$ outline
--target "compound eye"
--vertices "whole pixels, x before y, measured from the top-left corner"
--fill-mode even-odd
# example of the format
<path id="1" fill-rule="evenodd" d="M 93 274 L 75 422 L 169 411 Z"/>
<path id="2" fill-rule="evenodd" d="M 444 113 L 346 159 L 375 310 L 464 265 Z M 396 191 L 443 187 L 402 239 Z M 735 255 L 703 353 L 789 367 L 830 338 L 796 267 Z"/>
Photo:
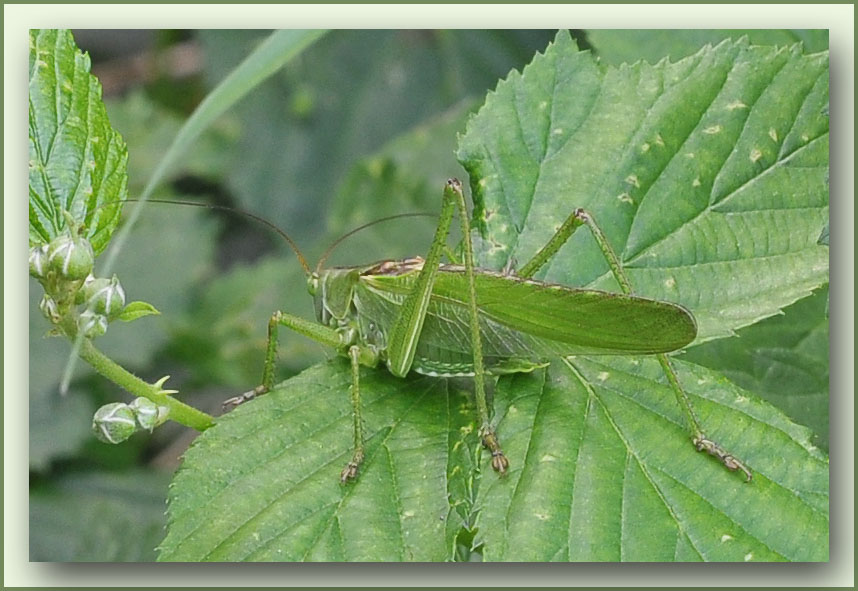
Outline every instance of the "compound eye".
<path id="1" fill-rule="evenodd" d="M 317 274 L 313 272 L 308 279 L 307 286 L 308 290 L 311 295 L 315 296 L 318 290 L 319 278 Z"/>

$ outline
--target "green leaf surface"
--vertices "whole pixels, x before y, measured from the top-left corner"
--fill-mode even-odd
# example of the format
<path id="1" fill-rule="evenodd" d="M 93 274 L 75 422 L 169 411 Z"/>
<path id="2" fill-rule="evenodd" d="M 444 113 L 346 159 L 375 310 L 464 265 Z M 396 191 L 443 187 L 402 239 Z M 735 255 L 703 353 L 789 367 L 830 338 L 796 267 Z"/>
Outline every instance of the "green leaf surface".
<path id="1" fill-rule="evenodd" d="M 113 474 L 85 473 L 66 476 L 47 484 L 34 487 L 29 500 L 30 522 L 30 560 L 36 562 L 147 562 L 155 560 L 155 547 L 162 537 L 165 519 L 163 499 L 166 493 L 169 478 L 167 474 L 149 471 Z"/>
<path id="2" fill-rule="evenodd" d="M 456 469 L 457 441 L 460 430 L 471 431 L 473 414 L 466 397 L 443 381 L 425 378 L 399 380 L 384 372 L 367 370 L 361 374 L 366 391 L 363 408 L 368 440 L 368 462 L 358 482 L 343 486 L 338 476 L 351 454 L 351 408 L 348 395 L 351 371 L 342 359 L 311 368 L 253 403 L 247 404 L 220 418 L 215 428 L 207 430 L 190 448 L 170 490 L 168 536 L 161 545 L 160 561 L 412 560 L 434 561 L 447 559 L 458 525 L 447 498 L 448 471 Z"/>
<path id="3" fill-rule="evenodd" d="M 736 337 L 704 344 L 687 352 L 682 358 L 719 371 L 739 386 L 751 390 L 780 409 L 798 423 L 810 427 L 814 432 L 813 443 L 828 450 L 829 418 L 829 325 L 827 314 L 828 292 L 827 287 L 785 309 L 784 314 L 772 317 L 739 331 Z"/>
<path id="4" fill-rule="evenodd" d="M 130 322 L 145 316 L 152 315 L 157 315 L 161 313 L 153 306 L 146 302 L 138 301 L 128 303 L 116 319 L 126 322 Z"/>
<path id="5" fill-rule="evenodd" d="M 826 223 L 819 237 L 818 242 L 820 244 L 828 246 L 830 241 L 829 231 L 830 232 L 828 221 Z"/>
<path id="6" fill-rule="evenodd" d="M 772 315 L 828 281 L 828 249 L 816 243 L 827 218 L 828 119 L 820 111 L 828 100 L 828 53 L 805 56 L 796 48 L 753 47 L 744 42 L 722 44 L 675 63 L 639 64 L 601 70 L 588 52 L 578 52 L 568 34 L 562 33 L 544 55 L 497 86 L 460 140 L 459 158 L 470 174 L 476 221 L 484 237 L 474 245 L 479 262 L 489 268 L 500 269 L 511 258 L 521 264 L 530 259 L 576 206 L 590 210 L 623 262 L 636 294 L 683 304 L 698 318 L 698 342 L 730 335 L 736 329 Z M 554 283 L 617 290 L 604 257 L 589 234 L 582 230 L 572 237 L 538 276 Z"/>
<path id="7" fill-rule="evenodd" d="M 170 490 L 168 532 L 158 559 L 167 561 L 226 560 L 508 560 L 751 561 L 828 559 L 828 459 L 811 441 L 811 432 L 756 395 L 731 383 L 720 373 L 686 362 L 673 362 L 708 435 L 744 461 L 755 475 L 751 483 L 692 446 L 685 420 L 658 362 L 648 357 L 575 357 L 535 372 L 498 379 L 492 405 L 499 438 L 512 465 L 506 478 L 495 475 L 478 439 L 469 382 L 412 376 L 400 381 L 383 370 L 362 369 L 360 382 L 368 455 L 356 482 L 342 486 L 338 476 L 351 454 L 350 374 L 343 359 L 316 366 L 218 420 L 189 450 Z M 814 184 L 827 168 L 827 122 L 818 121 L 817 101 L 827 102 L 827 64 L 822 57 L 737 43 L 708 49 L 681 63 L 600 69 L 563 34 L 523 72 L 500 84 L 460 139 L 459 157 L 470 175 L 483 237 L 477 244 L 482 265 L 499 270 L 511 258 L 526 263 L 575 206 L 590 208 L 629 270 L 636 291 L 658 299 L 682 302 L 696 314 L 709 340 L 774 314 L 827 281 L 827 248 L 815 244 L 827 216 L 827 190 Z M 559 283 L 617 289 L 591 236 L 581 229 L 541 275 Z M 756 156 L 757 141 L 775 142 L 769 131 L 788 146 Z M 397 164 L 378 177 L 380 187 L 400 173 Z"/>
<path id="8" fill-rule="evenodd" d="M 808 430 L 792 423 L 775 409 L 711 371 L 685 363 L 676 364 L 680 378 L 694 402 L 703 423 L 717 429 L 719 441 L 747 462 L 755 474 L 752 484 L 725 470 L 717 461 L 696 452 L 688 441 L 681 416 L 658 363 L 651 358 L 614 360 L 576 358 L 553 366 L 547 374 L 522 375 L 500 382 L 494 410 L 501 419 L 499 433 L 514 469 L 504 481 L 485 473 L 476 503 L 481 509 L 476 524 L 486 560 L 659 561 L 824 561 L 828 559 L 828 458 L 810 443 Z"/>
<path id="9" fill-rule="evenodd" d="M 806 53 L 812 53 L 828 50 L 828 29 L 804 30 L 754 29 L 742 30 L 719 29 L 595 29 L 586 31 L 586 39 L 603 62 L 613 65 L 635 62 L 642 59 L 654 64 L 666 56 L 674 61 L 696 53 L 706 44 L 716 45 L 726 39 L 737 40 L 745 35 L 753 45 L 791 45 L 797 42 L 802 42 Z"/>
<path id="10" fill-rule="evenodd" d="M 488 454 L 481 454 L 481 471 L 470 470 L 474 453 L 480 454 L 471 399 L 451 381 L 420 377 L 399 380 L 382 371 L 362 371 L 363 416 L 368 440 L 367 458 L 356 483 L 341 485 L 337 476 L 351 455 L 351 410 L 348 400 L 349 368 L 343 359 L 313 367 L 251 404 L 239 407 L 198 438 L 187 454 L 170 491 L 168 534 L 158 559 L 166 561 L 401 560 L 452 560 L 454 537 L 476 517 L 477 539 L 486 560 L 713 560 L 718 561 L 827 560 L 827 457 L 808 442 L 809 431 L 709 370 L 681 362 L 679 371 L 707 424 L 718 425 L 721 440 L 743 456 L 756 474 L 750 485 L 689 445 L 679 412 L 654 360 L 627 360 L 620 368 L 591 360 L 577 359 L 500 383 L 495 404 L 500 436 L 513 467 L 505 478 L 491 471 Z"/>
<path id="11" fill-rule="evenodd" d="M 828 250 L 815 242 L 827 218 L 827 123 L 819 108 L 827 102 L 827 55 L 803 56 L 798 50 L 754 47 L 742 42 L 707 48 L 680 62 L 599 69 L 587 53 L 578 51 L 562 32 L 554 45 L 520 74 L 513 73 L 488 99 L 460 142 L 459 158 L 469 172 L 476 205 L 475 218 L 484 233 L 477 252 L 484 265 L 498 269 L 508 261 L 527 262 L 575 206 L 590 210 L 620 257 L 636 293 L 684 304 L 698 319 L 698 342 L 718 338 L 773 314 L 827 282 Z M 576 432 L 591 428 L 594 456 L 605 455 L 609 475 L 575 489 L 570 524 L 593 523 L 592 530 L 563 526 L 578 537 L 565 545 L 547 534 L 542 537 L 557 553 L 541 557 L 573 560 L 712 559 L 715 551 L 721 560 L 761 559 L 824 560 L 827 555 L 827 517 L 815 515 L 794 531 L 814 530 L 815 542 L 790 536 L 791 551 L 780 550 L 760 536 L 741 557 L 725 545 L 717 549 L 701 543 L 690 530 L 689 514 L 712 526 L 756 518 L 718 515 L 726 510 L 714 500 L 721 492 L 714 473 L 701 488 L 663 467 L 658 468 L 706 499 L 694 509 L 674 507 L 663 480 L 638 460 L 652 453 L 647 444 L 624 432 L 623 421 L 630 408 L 604 403 L 586 413 Z M 740 404 L 731 406 L 744 417 L 714 416 L 696 407 L 705 431 L 766 479 L 766 469 L 753 459 L 756 447 L 778 447 L 766 463 L 801 472 L 809 457 L 824 458 L 809 442 L 809 432 L 803 431 L 798 455 L 787 454 L 778 428 L 760 437 L 743 429 L 763 415 Z M 614 290 L 618 287 L 592 237 L 582 230 L 555 255 L 541 276 L 552 282 Z M 646 538 L 622 519 L 629 482 L 642 477 L 669 508 L 670 527 L 666 546 L 647 558 Z M 626 358 L 573 361 L 567 366 L 572 379 L 561 390 L 567 398 L 579 387 L 597 395 L 605 380 L 628 372 Z M 827 505 L 827 463 L 820 459 L 811 496 L 785 481 L 774 505 L 751 510 L 789 524 L 793 521 L 792 495 Z M 514 529 L 495 519 L 480 529 L 487 559 L 528 559 Z M 694 395 L 709 397 L 716 394 L 700 384 L 729 383 L 720 378 L 680 372 L 680 383 Z M 653 426 L 646 432 L 661 433 L 665 445 L 687 446 L 687 435 Z M 546 486 L 524 480 L 521 497 L 542 496 Z M 613 512 L 588 501 L 598 496 L 621 501 Z M 739 393 L 734 399 L 752 402 L 770 416 L 774 412 L 749 393 Z M 586 474 L 597 472 L 601 461 L 590 462 L 578 446 L 577 460 L 595 464 Z M 654 384 L 621 389 L 654 395 Z M 508 383 L 527 378 L 502 378 L 498 388 L 515 388 Z M 676 406 L 671 394 L 662 393 L 661 402 Z M 525 413 L 537 432 L 543 422 Z"/>
<path id="12" fill-rule="evenodd" d="M 110 125 L 101 97 L 101 84 L 90 73 L 90 59 L 77 48 L 70 32 L 66 30 L 30 30 L 29 93 L 29 245 L 48 243 L 65 230 L 67 223 L 62 211 L 68 211 L 77 224 L 85 224 L 85 234 L 97 255 L 104 249 L 119 220 L 121 201 L 127 197 L 127 151 L 123 139 Z M 99 206 L 114 201 L 118 203 L 104 207 Z"/>

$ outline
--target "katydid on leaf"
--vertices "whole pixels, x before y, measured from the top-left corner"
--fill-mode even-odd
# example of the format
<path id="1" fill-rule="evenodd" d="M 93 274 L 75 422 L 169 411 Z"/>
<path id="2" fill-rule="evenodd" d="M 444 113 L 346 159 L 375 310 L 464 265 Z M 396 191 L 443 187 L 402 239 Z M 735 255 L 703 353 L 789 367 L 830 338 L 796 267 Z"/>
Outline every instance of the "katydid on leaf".
<path id="1" fill-rule="evenodd" d="M 270 317 L 262 383 L 257 388 L 223 402 L 225 408 L 237 406 L 273 389 L 279 326 L 283 326 L 333 348 L 350 359 L 352 379 L 351 391 L 354 425 L 353 455 L 341 473 L 343 483 L 356 478 L 365 454 L 360 395 L 360 366 L 385 365 L 394 376 L 403 377 L 411 371 L 438 377 L 472 376 L 482 444 L 491 452 L 491 467 L 502 475 L 510 468 L 491 420 L 486 391 L 486 377 L 530 371 L 547 366 L 553 358 L 582 354 L 603 355 L 656 354 L 683 413 L 695 447 L 718 458 L 729 470 L 741 470 L 749 482 L 753 475 L 743 463 L 706 436 L 666 354 L 690 344 L 697 334 L 696 321 L 687 309 L 675 304 L 635 296 L 618 258 L 593 218 L 585 210 L 575 209 L 544 247 L 516 272 L 509 268 L 500 273 L 474 267 L 467 210 L 460 182 L 451 178 L 444 186 L 440 220 L 426 257 L 384 261 L 362 266 L 323 268 L 324 255 L 313 272 L 291 239 L 287 239 L 308 277 L 308 287 L 315 300 L 316 322 L 278 311 Z M 530 279 L 583 224 L 589 227 L 623 293 L 571 288 Z M 446 244 L 454 214 L 458 214 L 463 238 L 461 263 L 441 263 L 442 254 L 450 252 Z"/>

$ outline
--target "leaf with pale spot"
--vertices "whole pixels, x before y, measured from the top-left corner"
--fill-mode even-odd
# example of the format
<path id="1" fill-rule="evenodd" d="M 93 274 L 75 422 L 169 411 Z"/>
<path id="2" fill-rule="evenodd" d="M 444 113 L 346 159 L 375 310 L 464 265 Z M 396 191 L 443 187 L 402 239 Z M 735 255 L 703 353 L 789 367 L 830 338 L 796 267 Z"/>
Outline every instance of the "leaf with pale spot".
<path id="1" fill-rule="evenodd" d="M 362 369 L 360 382 L 368 452 L 357 481 L 343 487 L 337 478 L 351 454 L 350 371 L 343 359 L 314 367 L 222 419 L 195 442 L 171 488 L 168 535 L 161 548 L 160 560 L 449 560 L 466 557 L 518 561 L 578 560 L 593 561 L 824 561 L 828 559 L 828 458 L 810 442 L 811 431 L 716 372 L 675 360 L 677 372 L 707 432 L 748 464 L 755 477 L 751 483 L 692 446 L 685 420 L 659 364 L 653 358 L 579 357 L 555 362 L 549 369 L 499 379 L 493 397 L 494 421 L 511 468 L 504 478 L 494 473 L 478 437 L 468 383 L 413 376 L 400 381 L 382 370 Z M 827 248 L 815 244 L 827 214 L 827 193 L 814 184 L 827 166 L 827 127 L 816 118 L 818 100 L 827 101 L 827 66 L 824 57 L 734 43 L 708 49 L 679 63 L 602 69 L 564 34 L 523 71 L 500 83 L 460 139 L 459 158 L 471 176 L 479 228 L 478 255 L 483 265 L 501 269 L 509 259 L 524 264 L 575 206 L 592 209 L 643 295 L 684 303 L 699 317 L 702 340 L 715 338 L 770 315 L 827 281 Z M 591 237 L 582 229 L 539 275 L 560 283 L 618 289 Z"/>
<path id="2" fill-rule="evenodd" d="M 78 49 L 70 32 L 66 30 L 30 30 L 29 91 L 29 246 L 48 243 L 66 229 L 67 223 L 63 211 L 68 212 L 76 224 L 85 226 L 83 235 L 89 239 L 96 255 L 103 250 L 119 221 L 122 202 L 127 196 L 127 151 L 123 139 L 110 125 L 101 96 L 101 84 L 90 73 L 90 58 Z"/>

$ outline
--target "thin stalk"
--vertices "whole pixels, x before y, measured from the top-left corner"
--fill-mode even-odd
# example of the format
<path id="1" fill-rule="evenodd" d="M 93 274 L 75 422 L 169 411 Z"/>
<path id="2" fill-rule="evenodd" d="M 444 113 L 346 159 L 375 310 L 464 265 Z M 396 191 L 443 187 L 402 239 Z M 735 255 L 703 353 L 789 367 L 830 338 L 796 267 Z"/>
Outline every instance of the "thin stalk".
<path id="1" fill-rule="evenodd" d="M 88 363 L 100 374 L 123 388 L 134 395 L 145 397 L 158 405 L 169 408 L 168 418 L 198 431 L 202 431 L 210 427 L 215 423 L 213 417 L 176 399 L 164 392 L 158 384 L 150 384 L 131 373 L 119 365 L 96 348 L 89 339 L 83 337 L 79 351 L 79 356 Z"/>

